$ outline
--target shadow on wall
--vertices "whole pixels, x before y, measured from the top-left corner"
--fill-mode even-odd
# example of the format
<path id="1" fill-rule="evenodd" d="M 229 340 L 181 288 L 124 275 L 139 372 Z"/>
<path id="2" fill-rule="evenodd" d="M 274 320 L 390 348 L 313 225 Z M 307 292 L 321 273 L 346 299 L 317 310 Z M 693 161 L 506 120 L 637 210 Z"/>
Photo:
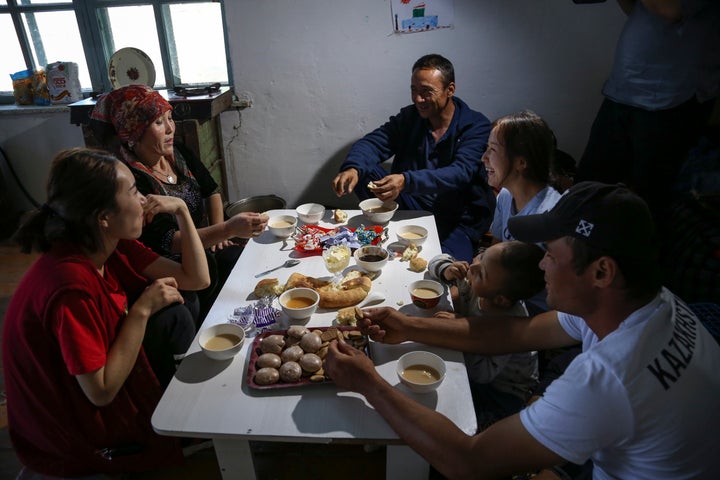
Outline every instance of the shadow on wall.
<path id="1" fill-rule="evenodd" d="M 339 172 L 339 169 L 354 141 L 347 144 L 338 150 L 331 156 L 324 163 L 299 195 L 297 205 L 288 205 L 288 208 L 293 208 L 304 203 L 319 203 L 324 205 L 328 208 L 335 208 L 352 209 L 357 208 L 358 199 L 354 194 L 346 195 L 342 197 L 338 198 L 335 194 L 332 188 L 332 181 Z"/>
<path id="2" fill-rule="evenodd" d="M 5 181 L 8 182 L 9 194 L 13 203 L 24 212 L 35 207 L 21 189 L 25 189 L 36 202 L 41 203 L 45 201 L 45 185 L 52 160 L 60 150 L 84 145 L 81 128 L 69 123 L 67 115 L 53 114 L 47 116 L 29 115 L 13 117 L 13 123 L 6 128 L 0 122 L 0 131 L 10 132 L 9 136 L 0 140 L 3 149 L 17 176 L 17 180 L 6 176 Z"/>

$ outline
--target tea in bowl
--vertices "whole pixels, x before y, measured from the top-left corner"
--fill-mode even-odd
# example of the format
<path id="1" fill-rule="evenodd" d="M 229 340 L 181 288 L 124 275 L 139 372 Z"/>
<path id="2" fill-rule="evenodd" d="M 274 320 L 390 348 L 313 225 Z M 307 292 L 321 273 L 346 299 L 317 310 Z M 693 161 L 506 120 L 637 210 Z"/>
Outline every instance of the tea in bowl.
<path id="1" fill-rule="evenodd" d="M 444 293 L 444 286 L 438 282 L 431 280 L 419 280 L 411 283 L 408 288 L 413 304 L 423 309 L 430 309 L 435 307 L 439 303 L 440 299 Z"/>
<path id="2" fill-rule="evenodd" d="M 391 220 L 399 206 L 397 202 L 393 201 L 384 202 L 377 198 L 365 199 L 359 203 L 359 207 L 362 211 L 365 217 L 370 221 L 374 223 L 381 224 L 387 223 Z"/>
<path id="3" fill-rule="evenodd" d="M 381 270 L 387 263 L 389 258 L 389 254 L 387 250 L 381 247 L 368 245 L 369 246 L 363 246 L 355 250 L 354 255 L 353 253 L 357 265 L 370 272 L 376 272 Z"/>
<path id="4" fill-rule="evenodd" d="M 397 361 L 396 372 L 400 382 L 410 390 L 417 393 L 426 393 L 431 392 L 437 389 L 444 379 L 446 372 L 446 366 L 444 360 L 436 354 L 425 351 L 412 351 L 401 356 Z"/>
<path id="5" fill-rule="evenodd" d="M 296 208 L 296 212 L 301 221 L 302 221 L 306 224 L 317 224 L 323 217 L 325 213 L 325 208 L 323 205 L 314 203 L 308 203 L 300 205 Z"/>
<path id="6" fill-rule="evenodd" d="M 413 244 L 417 246 L 422 245 L 425 241 L 427 239 L 428 233 L 427 229 L 421 226 L 415 225 L 406 225 L 400 227 L 396 230 L 396 234 L 400 243 L 404 245 L 408 245 Z"/>
<path id="7" fill-rule="evenodd" d="M 204 329 L 199 334 L 198 341 L 203 352 L 210 358 L 216 360 L 226 360 L 235 356 L 240 350 L 244 342 L 245 337 L 245 333 L 241 325 L 230 323 L 223 323 L 211 326 Z"/>
<path id="8" fill-rule="evenodd" d="M 309 318 L 317 309 L 320 298 L 318 292 L 309 288 L 300 287 L 287 290 L 280 295 L 279 300 L 282 311 L 290 318 L 296 320 L 301 320 Z"/>
<path id="9" fill-rule="evenodd" d="M 293 234 L 297 225 L 297 218 L 290 215 L 280 215 L 269 219 L 268 224 L 268 228 L 271 233 L 277 237 L 283 239 L 287 238 Z"/>

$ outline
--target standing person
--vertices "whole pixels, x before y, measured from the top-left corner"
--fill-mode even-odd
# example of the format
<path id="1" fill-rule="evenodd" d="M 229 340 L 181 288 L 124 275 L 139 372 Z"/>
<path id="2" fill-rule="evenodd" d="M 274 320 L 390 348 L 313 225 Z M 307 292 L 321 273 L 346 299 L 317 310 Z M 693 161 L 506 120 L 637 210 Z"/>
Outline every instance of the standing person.
<path id="1" fill-rule="evenodd" d="M 632 188 L 647 201 L 657 221 L 662 220 L 671 197 L 669 193 L 680 166 L 690 148 L 695 145 L 709 119 L 720 88 L 720 3 L 715 0 L 618 0 L 618 4 L 628 16 L 616 47 L 613 67 L 603 89 L 604 100 L 593 123 L 587 145 L 578 167 L 577 181 L 592 180 L 609 183 L 623 182 Z"/>
<path id="2" fill-rule="evenodd" d="M 211 265 L 212 286 L 200 294 L 201 318 L 206 314 L 242 252 L 242 247 L 234 242 L 234 238 L 249 238 L 259 236 L 267 226 L 268 216 L 257 213 L 240 213 L 225 221 L 219 187 L 203 164 L 190 152 L 174 143 L 175 124 L 172 118 L 172 106 L 156 91 L 146 85 L 130 85 L 115 90 L 99 98 L 91 114 L 91 125 L 103 140 L 130 168 L 136 178 L 138 189 L 144 194 L 170 195 L 180 198 L 187 204 Z M 162 255 L 177 260 L 183 236 L 173 215 L 159 215 L 144 227 L 140 241 Z"/>
<path id="3" fill-rule="evenodd" d="M 580 464 L 591 458 L 594 465 L 593 478 L 720 479 L 719 416 L 710 414 L 720 407 L 720 347 L 687 305 L 659 284 L 657 236 L 647 204 L 626 188 L 592 182 L 575 184 L 548 213 L 511 218 L 508 226 L 515 237 L 526 242 L 545 242 L 547 250 L 540 266 L 544 271 L 549 304 L 558 310 L 531 317 L 484 317 L 480 323 L 468 318 L 445 319 L 409 317 L 389 307 L 364 310 L 365 318 L 357 324 L 376 341 L 397 343 L 408 340 L 489 355 L 560 347 L 582 343 L 582 351 L 540 398 L 518 414 L 503 419 L 478 435 L 468 436 L 442 415 L 402 394 L 381 377 L 368 357 L 344 343 L 331 342 L 324 369 L 338 386 L 361 392 L 407 444 L 449 478 L 498 478 L 548 467 L 567 461 Z"/>
<path id="4" fill-rule="evenodd" d="M 411 97 L 413 104 L 405 107 L 385 124 L 365 136 L 353 145 L 333 182 L 333 188 L 338 197 L 354 192 L 361 200 L 374 196 L 384 201 L 396 200 L 402 209 L 427 210 L 434 214 L 443 250 L 456 258 L 470 262 L 474 255 L 475 248 L 489 228 L 495 204 L 494 194 L 487 184 L 481 161 L 487 142 L 490 126 L 488 119 L 455 96 L 454 67 L 450 61 L 436 53 L 419 58 L 413 66 L 411 80 Z M 394 156 L 389 175 L 380 164 Z"/>
<path id="5" fill-rule="evenodd" d="M 105 473 L 138 472 L 175 464 L 182 459 L 177 441 L 155 434 L 149 421 L 162 392 L 142 344 L 150 337 L 162 337 L 167 345 L 177 345 L 183 355 L 194 337 L 194 323 L 177 288 L 193 290 L 204 288 L 211 282 L 204 253 L 186 204 L 178 198 L 139 194 L 131 170 L 107 152 L 85 149 L 71 149 L 60 152 L 53 161 L 47 184 L 47 200 L 15 234 L 26 253 L 35 248 L 43 253 L 22 279 L 8 306 L 2 334 L 2 353 L 7 399 L 9 432 L 15 452 L 25 468 L 19 478 L 40 478 L 34 475 L 73 477 Z M 174 216 L 182 232 L 182 265 L 165 258 L 136 242 L 144 222 L 163 212 Z M 168 352 L 169 363 L 173 365 L 172 352 Z"/>
<path id="6" fill-rule="evenodd" d="M 457 296 L 453 300 L 454 312 L 439 312 L 434 315 L 439 318 L 476 317 L 500 314 L 527 317 L 529 313 L 522 300 L 529 298 L 544 289 L 543 273 L 538 266 L 544 254 L 538 245 L 516 241 L 509 241 L 493 244 L 478 255 L 469 266 L 463 262 L 454 262 L 452 258 L 445 254 L 434 257 L 430 262 L 428 270 L 433 277 L 445 282 L 451 282 L 457 285 Z M 488 356 L 469 353 L 464 354 L 477 419 L 481 430 L 502 418 L 518 412 L 527 402 L 538 381 L 538 365 L 537 352 L 520 352 L 512 354 Z"/>
<path id="7" fill-rule="evenodd" d="M 493 122 L 487 149 L 482 158 L 488 177 L 488 184 L 499 191 L 493 221 L 490 229 L 494 242 L 514 240 L 507 227 L 508 219 L 517 216 L 541 213 L 550 210 L 560 198 L 560 194 L 549 184 L 550 169 L 555 149 L 553 133 L 545 121 L 534 112 L 526 110 L 499 118 Z"/>

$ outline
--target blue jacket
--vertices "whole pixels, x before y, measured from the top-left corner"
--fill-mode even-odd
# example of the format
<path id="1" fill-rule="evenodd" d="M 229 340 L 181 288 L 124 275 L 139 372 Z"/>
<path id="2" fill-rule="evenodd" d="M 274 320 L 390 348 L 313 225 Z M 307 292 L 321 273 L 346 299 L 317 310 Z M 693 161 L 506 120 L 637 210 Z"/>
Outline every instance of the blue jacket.
<path id="1" fill-rule="evenodd" d="M 386 123 L 356 142 L 351 148 L 340 170 L 354 168 L 358 170 L 360 180 L 358 186 L 365 186 L 369 181 L 382 178 L 373 174 L 381 163 L 394 156 L 390 173 L 402 173 L 405 178 L 405 193 L 412 197 L 419 208 L 432 212 L 435 216 L 441 241 L 459 226 L 474 241 L 479 241 L 489 228 L 495 208 L 495 196 L 486 181 L 486 174 L 481 158 L 486 148 L 491 126 L 489 120 L 482 114 L 473 110 L 459 98 L 453 97 L 455 112 L 451 123 L 443 137 L 436 144 L 431 136 L 429 123 L 420 117 L 414 105 L 406 106 Z"/>

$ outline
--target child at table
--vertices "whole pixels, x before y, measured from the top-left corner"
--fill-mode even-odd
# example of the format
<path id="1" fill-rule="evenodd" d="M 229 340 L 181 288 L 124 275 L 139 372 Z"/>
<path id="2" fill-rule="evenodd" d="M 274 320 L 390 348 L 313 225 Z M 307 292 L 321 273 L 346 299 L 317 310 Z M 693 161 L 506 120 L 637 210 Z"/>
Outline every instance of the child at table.
<path id="1" fill-rule="evenodd" d="M 528 312 L 522 300 L 533 296 L 544 288 L 544 275 L 538 264 L 544 256 L 543 250 L 537 245 L 515 241 L 509 241 L 494 244 L 478 254 L 470 265 L 465 262 L 458 262 L 446 254 L 436 256 L 430 262 L 428 270 L 436 279 L 455 284 L 451 287 L 455 312 L 438 312 L 435 316 L 448 318 L 456 316 L 481 317 L 486 314 L 502 313 L 507 315 L 528 316 Z M 465 360 L 478 422 L 479 430 L 483 430 L 493 423 L 522 409 L 538 379 L 537 351 L 505 355 L 489 356 L 465 353 Z"/>

